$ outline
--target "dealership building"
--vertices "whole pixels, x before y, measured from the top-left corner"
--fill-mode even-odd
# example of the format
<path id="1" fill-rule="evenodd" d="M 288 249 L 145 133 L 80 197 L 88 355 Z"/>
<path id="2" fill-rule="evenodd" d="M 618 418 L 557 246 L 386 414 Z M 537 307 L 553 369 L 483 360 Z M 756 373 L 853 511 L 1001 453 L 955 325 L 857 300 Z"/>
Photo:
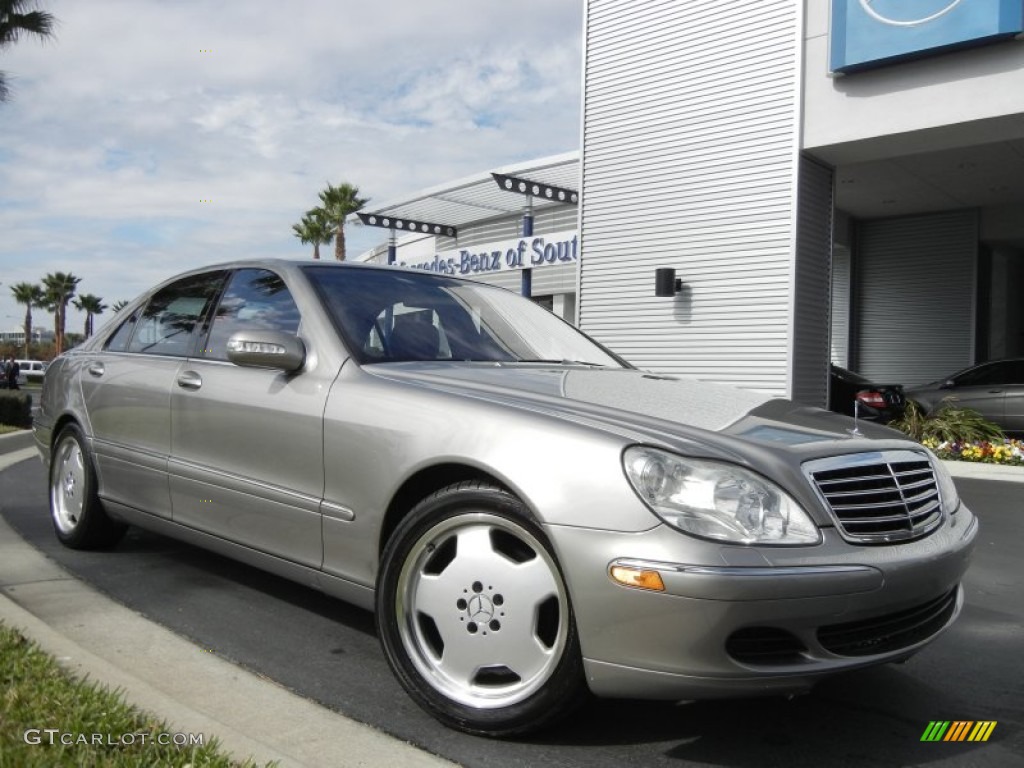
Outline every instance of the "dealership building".
<path id="1" fill-rule="evenodd" d="M 366 209 L 362 222 L 382 228 L 382 246 L 366 257 L 464 276 L 525 291 L 640 367 L 785 395 L 813 405 L 827 401 L 829 361 L 876 379 L 912 385 L 942 377 L 970 364 L 1024 353 L 1024 0 L 646 0 L 585 0 L 581 151 L 495 169 Z"/>

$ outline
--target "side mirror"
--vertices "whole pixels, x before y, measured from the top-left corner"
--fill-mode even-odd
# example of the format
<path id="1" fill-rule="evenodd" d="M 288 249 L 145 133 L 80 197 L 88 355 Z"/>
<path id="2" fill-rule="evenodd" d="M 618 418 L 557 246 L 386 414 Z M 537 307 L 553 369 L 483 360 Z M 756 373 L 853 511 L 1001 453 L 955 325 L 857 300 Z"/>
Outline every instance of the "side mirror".
<path id="1" fill-rule="evenodd" d="M 238 331 L 230 337 L 227 343 L 227 354 L 230 361 L 239 366 L 270 368 L 288 372 L 295 372 L 304 365 L 306 351 L 303 342 L 296 336 L 278 331 L 260 330 Z"/>

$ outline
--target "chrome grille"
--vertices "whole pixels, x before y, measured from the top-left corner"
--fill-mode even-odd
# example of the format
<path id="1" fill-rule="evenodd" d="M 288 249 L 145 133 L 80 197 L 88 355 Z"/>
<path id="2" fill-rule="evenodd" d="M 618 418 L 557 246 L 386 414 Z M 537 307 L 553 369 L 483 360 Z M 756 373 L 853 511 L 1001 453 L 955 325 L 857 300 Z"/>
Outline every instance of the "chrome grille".
<path id="1" fill-rule="evenodd" d="M 931 463 L 925 455 L 909 451 L 892 451 L 883 453 L 861 454 L 811 462 L 804 466 L 834 518 L 841 534 L 850 541 L 881 544 L 918 538 L 927 534 L 941 524 L 941 503 L 937 481 Z"/>

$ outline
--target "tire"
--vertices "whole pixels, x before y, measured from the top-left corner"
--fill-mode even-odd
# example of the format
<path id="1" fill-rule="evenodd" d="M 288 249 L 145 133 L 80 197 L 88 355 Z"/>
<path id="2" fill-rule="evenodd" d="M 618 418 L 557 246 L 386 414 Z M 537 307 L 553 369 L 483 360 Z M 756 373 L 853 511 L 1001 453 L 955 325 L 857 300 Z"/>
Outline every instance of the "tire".
<path id="1" fill-rule="evenodd" d="M 385 549 L 376 592 L 376 618 L 378 633 L 389 664 L 406 691 L 423 709 L 446 725 L 471 734 L 498 737 L 537 731 L 569 713 L 587 697 L 581 657 L 570 600 L 560 569 L 545 536 L 521 502 L 506 491 L 487 484 L 466 482 L 450 486 L 421 501 L 397 527 Z"/>
<path id="2" fill-rule="evenodd" d="M 100 549 L 112 547 L 122 537 L 127 526 L 109 519 L 97 495 L 96 474 L 91 453 L 78 425 L 68 424 L 59 433 L 51 454 L 49 478 L 51 518 L 58 541 L 72 549 Z"/>

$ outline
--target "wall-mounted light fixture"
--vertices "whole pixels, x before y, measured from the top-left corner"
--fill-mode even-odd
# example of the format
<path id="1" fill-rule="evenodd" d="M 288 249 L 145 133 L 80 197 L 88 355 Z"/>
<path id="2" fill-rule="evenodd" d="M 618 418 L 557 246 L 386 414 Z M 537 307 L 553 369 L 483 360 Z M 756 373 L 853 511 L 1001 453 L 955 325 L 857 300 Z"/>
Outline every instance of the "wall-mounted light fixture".
<path id="1" fill-rule="evenodd" d="M 427 222 L 391 216 L 387 214 L 356 212 L 363 225 L 385 228 L 393 230 L 404 230 L 411 233 L 420 232 L 427 234 L 441 235 L 453 238 L 457 236 L 457 227 L 451 225 Z"/>
<path id="2" fill-rule="evenodd" d="M 655 297 L 672 297 L 682 290 L 682 280 L 675 277 L 675 269 L 671 268 L 657 268 L 655 271 Z"/>
<path id="3" fill-rule="evenodd" d="M 579 195 L 577 191 L 513 176 L 492 172 L 492 176 L 500 188 L 507 191 L 531 196 L 539 200 L 548 200 L 553 202 L 570 203 L 578 203 Z"/>
<path id="4" fill-rule="evenodd" d="M 363 225 L 384 228 L 390 230 L 387 261 L 388 265 L 396 263 L 397 257 L 397 231 L 402 230 L 412 233 L 421 233 L 457 238 L 457 230 L 455 226 L 396 217 L 384 214 L 356 212 Z"/>

